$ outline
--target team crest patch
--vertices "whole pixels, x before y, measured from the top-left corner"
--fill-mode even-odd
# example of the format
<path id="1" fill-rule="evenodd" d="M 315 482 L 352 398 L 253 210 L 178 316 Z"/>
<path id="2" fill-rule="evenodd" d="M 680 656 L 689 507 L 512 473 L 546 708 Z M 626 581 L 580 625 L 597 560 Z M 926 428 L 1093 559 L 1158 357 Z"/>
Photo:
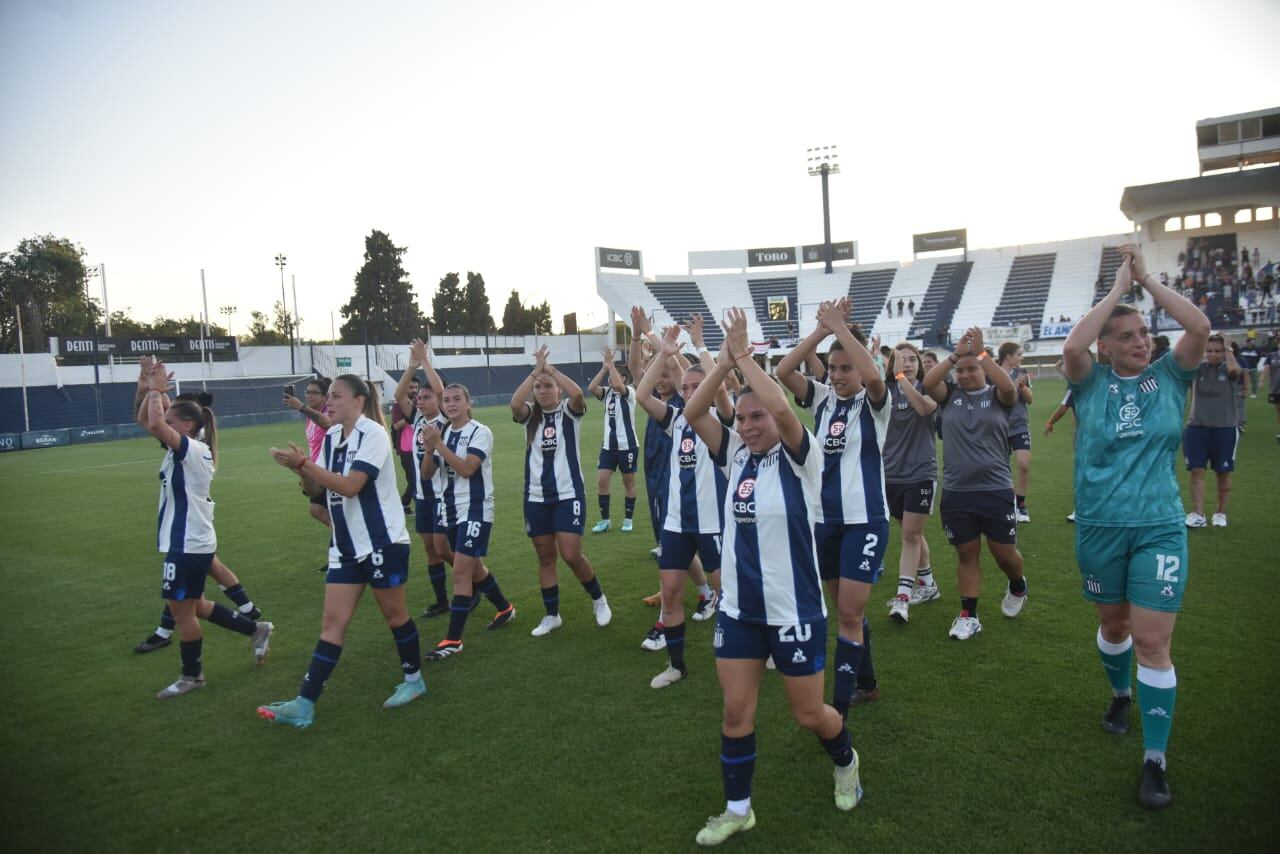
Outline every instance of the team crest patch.
<path id="1" fill-rule="evenodd" d="M 1140 390 L 1145 393 L 1151 393 L 1155 391 L 1159 388 L 1159 383 L 1156 377 L 1152 376 L 1148 376 L 1140 382 L 1139 387 Z"/>

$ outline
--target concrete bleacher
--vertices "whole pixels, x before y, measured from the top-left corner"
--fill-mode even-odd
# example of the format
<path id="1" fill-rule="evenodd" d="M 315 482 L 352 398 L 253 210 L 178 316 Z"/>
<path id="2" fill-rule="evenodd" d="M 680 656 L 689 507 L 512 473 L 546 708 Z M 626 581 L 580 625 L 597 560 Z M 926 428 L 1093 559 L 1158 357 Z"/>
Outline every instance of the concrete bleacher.
<path id="1" fill-rule="evenodd" d="M 972 261 L 938 263 L 935 268 L 923 301 L 919 303 L 909 333 L 910 338 L 922 338 L 940 328 L 950 326 L 973 267 Z"/>
<path id="2" fill-rule="evenodd" d="M 1122 260 L 1122 256 L 1116 244 L 1104 246 L 1101 251 L 1093 297 L 1091 305 L 1096 304 L 1104 298 L 1113 285 L 1116 272 L 1120 267 Z M 1122 301 L 1129 302 L 1133 301 L 1127 294 Z"/>
<path id="3" fill-rule="evenodd" d="M 950 323 L 953 341 L 958 340 L 962 331 L 974 326 L 990 326 L 993 313 L 1000 299 L 1014 261 L 1018 255 L 1004 250 L 978 250 L 970 252 L 970 259 L 974 265 L 958 305 Z"/>
<path id="4" fill-rule="evenodd" d="M 865 330 L 872 330 L 891 290 L 898 272 L 896 267 L 878 269 L 853 271 L 850 276 L 848 295 L 853 306 L 852 321 Z"/>
<path id="5" fill-rule="evenodd" d="M 1055 324 L 1063 316 L 1074 323 L 1090 308 L 1104 240 L 1101 236 L 1052 244 L 1057 249 L 1057 257 L 1042 313 L 1041 324 Z"/>
<path id="6" fill-rule="evenodd" d="M 1016 325 L 1026 323 L 1032 324 L 1034 336 L 1038 335 L 1058 254 L 1050 252 L 1036 255 L 1023 255 L 1014 259 L 998 304 L 992 316 L 991 325 Z"/>
<path id="7" fill-rule="evenodd" d="M 713 314 L 696 281 L 677 282 L 669 281 L 647 283 L 648 290 L 666 313 L 671 322 L 687 324 L 694 315 L 702 316 L 704 324 L 704 340 L 707 346 L 713 350 L 718 349 L 723 339 L 723 332 L 717 315 Z"/>
<path id="8" fill-rule="evenodd" d="M 880 337 L 882 343 L 890 346 L 909 337 L 910 328 L 914 320 L 914 314 L 905 311 L 902 317 L 897 317 L 896 304 L 900 298 L 905 302 L 915 301 L 918 314 L 937 264 L 937 261 L 923 260 L 901 265 L 885 297 L 879 300 L 875 308 L 875 318 L 869 332 Z M 893 312 L 886 310 L 885 303 L 893 304 Z"/>
<path id="9" fill-rule="evenodd" d="M 761 340 L 789 338 L 798 333 L 798 309 L 797 278 L 793 276 L 749 279 L 747 283 L 752 304 L 754 308 L 756 320 L 761 332 Z M 788 301 L 787 319 L 777 320 L 770 319 L 768 308 L 769 298 L 783 297 Z"/>

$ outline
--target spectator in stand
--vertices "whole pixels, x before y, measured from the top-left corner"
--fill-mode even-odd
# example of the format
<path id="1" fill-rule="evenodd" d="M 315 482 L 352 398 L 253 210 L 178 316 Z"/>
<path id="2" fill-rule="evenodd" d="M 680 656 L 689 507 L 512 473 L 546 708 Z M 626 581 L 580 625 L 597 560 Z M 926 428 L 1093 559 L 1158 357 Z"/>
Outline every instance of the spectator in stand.
<path id="1" fill-rule="evenodd" d="M 905 303 L 903 299 L 899 298 L 897 305 L 897 316 L 902 318 Z"/>
<path id="2" fill-rule="evenodd" d="M 915 307 L 915 303 L 914 299 L 910 299 L 907 305 L 909 316 L 914 317 Z"/>
<path id="3" fill-rule="evenodd" d="M 886 311 L 889 317 L 893 317 L 893 304 L 890 298 L 886 303 Z"/>

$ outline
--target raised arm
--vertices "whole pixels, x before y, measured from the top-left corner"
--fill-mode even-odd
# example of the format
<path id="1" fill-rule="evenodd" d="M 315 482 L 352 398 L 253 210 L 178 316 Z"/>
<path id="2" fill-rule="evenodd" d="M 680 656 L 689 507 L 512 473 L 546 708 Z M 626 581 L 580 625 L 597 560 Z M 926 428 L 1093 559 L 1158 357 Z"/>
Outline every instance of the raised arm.
<path id="1" fill-rule="evenodd" d="M 944 403 L 947 395 L 947 388 L 945 382 L 945 378 L 961 356 L 968 355 L 971 349 L 971 345 L 968 337 L 963 335 L 955 351 L 944 359 L 938 361 L 926 374 L 923 380 L 924 391 L 938 403 Z"/>
<path id="2" fill-rule="evenodd" d="M 608 371 L 608 367 L 603 358 L 603 350 L 602 352 L 602 363 L 599 369 L 589 382 L 588 387 L 588 391 L 599 400 L 603 400 L 606 392 L 603 382 Z"/>
<path id="3" fill-rule="evenodd" d="M 848 327 L 847 314 L 851 304 L 846 298 L 833 303 L 827 304 L 819 311 L 820 324 L 833 334 L 848 354 L 861 376 L 870 401 L 878 405 L 885 398 L 886 388 L 882 373 L 868 349 L 858 341 Z"/>
<path id="4" fill-rule="evenodd" d="M 550 361 L 549 354 L 543 358 L 544 370 L 549 373 L 566 397 L 569 409 L 575 413 L 580 415 L 586 412 L 586 405 L 584 393 L 580 386 L 569 377 L 558 370 Z"/>
<path id="5" fill-rule="evenodd" d="M 1238 380 L 1241 374 L 1241 369 L 1230 346 L 1224 343 L 1225 353 L 1225 360 L 1228 370 L 1228 377 L 1232 380 Z"/>
<path id="6" fill-rule="evenodd" d="M 977 357 L 988 382 L 996 388 L 996 396 L 1000 403 L 1006 407 L 1012 407 L 1017 402 L 1018 394 L 1016 385 L 1005 370 L 1001 367 L 987 354 L 984 344 L 981 328 L 976 326 L 971 328 L 965 333 L 970 342 L 973 354 Z"/>
<path id="7" fill-rule="evenodd" d="M 745 381 L 758 401 L 774 418 L 783 445 L 794 454 L 800 454 L 806 431 L 788 402 L 782 389 L 755 361 L 748 336 L 746 315 L 741 309 L 733 308 L 726 320 L 726 343 L 735 364 L 742 372 Z M 883 396 L 883 383 L 880 390 Z"/>
<path id="8" fill-rule="evenodd" d="M 610 348 L 606 347 L 603 354 L 605 358 L 603 369 L 607 372 L 609 379 L 609 383 L 612 390 L 621 395 L 625 396 L 627 391 L 627 387 L 624 379 L 618 370 L 614 360 L 614 356 L 613 352 Z"/>
<path id="9" fill-rule="evenodd" d="M 645 331 L 648 325 L 648 321 L 642 309 L 638 306 L 632 306 L 631 310 L 632 328 L 632 337 L 628 352 L 628 367 L 633 378 L 640 378 L 645 368 L 643 361 L 643 348 L 642 343 L 645 338 Z"/>
<path id="10" fill-rule="evenodd" d="M 798 343 L 782 359 L 776 368 L 777 379 L 799 400 L 804 398 L 808 391 L 808 380 L 799 373 L 799 366 L 811 357 L 817 360 L 816 347 L 831 333 L 820 321 L 822 310 L 831 303 L 823 301 L 819 309 L 819 322 L 813 331 Z M 818 372 L 814 370 L 815 381 Z"/>
<path id="11" fill-rule="evenodd" d="M 429 350 L 425 342 L 420 342 L 416 338 L 414 343 L 421 343 L 420 358 L 420 365 L 423 370 L 429 385 L 438 398 L 442 397 L 444 390 L 444 385 L 442 380 L 432 364 Z"/>
<path id="12" fill-rule="evenodd" d="M 400 377 L 393 393 L 393 397 L 400 413 L 412 413 L 415 409 L 415 402 L 410 400 L 408 389 L 415 376 L 425 354 L 425 346 L 421 340 L 415 338 L 410 345 L 410 353 L 406 367 Z"/>
<path id="13" fill-rule="evenodd" d="M 147 411 L 144 405 L 149 390 L 150 374 L 154 367 L 155 363 L 154 357 L 149 355 L 143 355 L 139 363 L 140 369 L 133 407 L 135 414 L 135 421 L 144 428 L 148 427 Z"/>
<path id="14" fill-rule="evenodd" d="M 652 395 L 658 378 L 662 373 L 664 362 L 678 350 L 677 338 L 679 333 L 679 328 L 673 325 L 666 332 L 654 357 L 641 377 L 636 392 L 638 403 L 652 419 L 660 420 L 665 419 L 668 405 Z"/>
<path id="15" fill-rule="evenodd" d="M 1024 372 L 1019 377 L 1016 383 L 1018 394 L 1022 401 L 1029 406 L 1033 404 L 1033 395 L 1030 383 L 1029 375 Z"/>
<path id="16" fill-rule="evenodd" d="M 919 392 L 912 381 L 908 379 L 904 373 L 900 371 L 895 374 L 894 379 L 901 394 L 905 396 L 915 412 L 921 416 L 929 415 L 936 411 L 938 404 L 932 397 L 927 397 Z"/>
<path id="17" fill-rule="evenodd" d="M 147 417 L 146 427 L 151 434 L 175 452 L 181 449 L 182 436 L 165 422 L 164 415 L 168 405 L 167 393 L 174 374 L 165 371 L 165 366 L 161 363 L 157 362 L 149 374 L 147 391 L 144 403 Z"/>
<path id="18" fill-rule="evenodd" d="M 549 349 L 547 345 L 543 345 L 534 353 L 535 363 L 532 372 L 522 381 L 513 394 L 510 404 L 513 420 L 518 423 L 524 423 L 529 417 L 532 411 L 529 402 L 536 376 L 545 369 L 545 362 Z"/>
<path id="19" fill-rule="evenodd" d="M 722 447 L 724 436 L 724 425 L 712 412 L 712 405 L 733 365 L 727 338 L 719 358 L 694 393 L 688 400 L 683 411 L 687 422 L 707 446 L 713 456 L 718 455 Z"/>
<path id="20" fill-rule="evenodd" d="M 1160 282 L 1155 275 L 1147 271 L 1141 252 L 1135 244 L 1129 244 L 1120 248 L 1131 259 L 1133 274 L 1138 282 L 1164 311 L 1182 326 L 1184 332 L 1173 348 L 1173 355 L 1181 368 L 1186 371 L 1196 368 L 1203 359 L 1205 347 L 1211 331 L 1211 324 L 1207 316 L 1189 300 Z"/>
<path id="21" fill-rule="evenodd" d="M 1126 254 L 1116 274 L 1112 288 L 1105 297 L 1089 310 L 1071 330 L 1064 344 L 1063 355 L 1066 376 L 1069 382 L 1081 382 L 1093 367 L 1093 359 L 1088 350 L 1098 338 L 1115 307 L 1129 290 L 1132 282 L 1132 255 Z"/>

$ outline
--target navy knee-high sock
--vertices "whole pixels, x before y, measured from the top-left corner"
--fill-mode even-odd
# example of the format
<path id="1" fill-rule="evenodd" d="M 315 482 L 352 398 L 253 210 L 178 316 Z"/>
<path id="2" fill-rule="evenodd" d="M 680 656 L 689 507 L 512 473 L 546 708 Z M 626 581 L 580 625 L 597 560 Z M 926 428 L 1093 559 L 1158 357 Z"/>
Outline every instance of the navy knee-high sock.
<path id="1" fill-rule="evenodd" d="M 840 733 L 832 739 L 819 739 L 823 747 L 828 753 L 836 767 L 847 767 L 853 760 L 853 754 L 850 735 L 847 728 L 842 728 Z"/>
<path id="2" fill-rule="evenodd" d="M 666 642 L 666 647 L 672 668 L 682 671 L 686 670 L 684 655 L 685 629 L 685 623 L 674 626 L 664 625 L 663 631 Z"/>
<path id="3" fill-rule="evenodd" d="M 754 732 L 740 737 L 732 737 L 722 734 L 721 762 L 725 796 L 727 801 L 747 801 L 751 795 L 751 785 L 756 755 L 756 742 Z"/>
<path id="4" fill-rule="evenodd" d="M 448 601 L 446 586 L 446 565 L 442 562 L 428 565 L 428 571 L 429 579 L 438 603 L 444 603 Z"/>
<path id="5" fill-rule="evenodd" d="M 171 634 L 176 626 L 176 622 L 172 616 L 169 606 L 165 604 L 159 623 L 159 628 Z"/>
<path id="6" fill-rule="evenodd" d="M 446 636 L 446 640 L 460 641 L 471 609 L 472 597 L 454 594 L 450 608 L 450 621 Z"/>
<path id="7" fill-rule="evenodd" d="M 846 716 L 853 693 L 863 652 L 863 645 L 837 635 L 835 655 L 835 668 L 832 704 L 842 716 Z"/>
<path id="8" fill-rule="evenodd" d="M 610 495 L 599 495 L 598 500 L 599 508 L 602 520 L 608 520 L 610 513 Z"/>
<path id="9" fill-rule="evenodd" d="M 241 584 L 236 584 L 223 590 L 224 594 L 236 605 L 238 609 L 247 610 L 245 607 L 251 605 L 251 600 Z"/>
<path id="10" fill-rule="evenodd" d="M 421 668 L 421 662 L 419 633 L 413 620 L 410 619 L 400 626 L 391 629 L 401 662 L 402 670 L 406 678 L 416 677 Z"/>
<path id="11" fill-rule="evenodd" d="M 558 585 L 553 585 L 549 587 L 543 587 L 541 591 L 545 610 L 548 616 L 557 616 L 559 612 L 559 590 Z"/>
<path id="12" fill-rule="evenodd" d="M 203 638 L 192 641 L 180 641 L 180 653 L 182 665 L 182 675 L 193 678 L 198 677 L 202 674 L 202 650 Z"/>
<path id="13" fill-rule="evenodd" d="M 299 689 L 300 696 L 314 703 L 318 700 L 330 676 L 337 664 L 342 651 L 342 646 L 321 639 L 317 641 L 311 662 Z"/>
<path id="14" fill-rule="evenodd" d="M 599 599 L 603 594 L 598 580 L 598 576 L 593 574 L 592 578 L 586 582 L 582 582 L 583 587 L 593 601 Z"/>
<path id="15" fill-rule="evenodd" d="M 633 519 L 636 503 L 636 497 L 624 497 L 624 510 L 626 519 Z"/>
<path id="16" fill-rule="evenodd" d="M 873 661 L 871 632 L 868 621 L 864 618 L 863 623 L 863 655 L 858 667 L 857 680 L 857 688 L 869 692 L 875 689 L 877 685 Z"/>
<path id="17" fill-rule="evenodd" d="M 247 636 L 252 636 L 257 628 L 257 623 L 237 611 L 233 611 L 215 602 L 212 606 L 212 611 L 208 619 L 213 624 Z"/>

